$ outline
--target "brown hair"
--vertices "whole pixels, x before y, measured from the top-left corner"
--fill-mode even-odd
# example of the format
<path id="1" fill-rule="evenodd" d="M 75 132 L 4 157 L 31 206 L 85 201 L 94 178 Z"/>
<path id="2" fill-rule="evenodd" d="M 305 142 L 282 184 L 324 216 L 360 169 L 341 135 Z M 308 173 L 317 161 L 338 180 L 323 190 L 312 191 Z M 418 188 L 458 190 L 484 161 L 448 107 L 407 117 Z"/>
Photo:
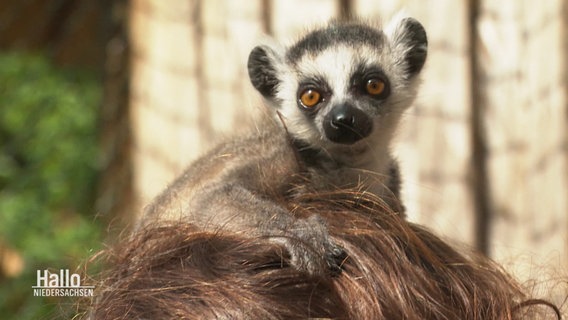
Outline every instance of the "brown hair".
<path id="1" fill-rule="evenodd" d="M 253 238 L 240 234 L 201 232 L 189 224 L 177 222 L 142 229 L 127 240 L 103 253 L 109 265 L 98 288 L 97 298 L 89 312 L 93 319 L 181 318 L 186 319 L 287 319 L 294 318 L 373 319 L 519 319 L 540 318 L 550 314 L 561 319 L 559 308 L 547 302 L 529 297 L 518 284 L 495 263 L 484 257 L 461 253 L 424 228 L 406 221 L 371 199 L 362 199 L 360 194 L 343 196 L 312 196 L 294 200 L 290 205 L 291 211 L 298 216 L 317 214 L 327 219 L 332 237 L 348 254 L 339 275 L 308 276 L 288 266 L 289 257 L 282 246 L 263 238 Z"/>

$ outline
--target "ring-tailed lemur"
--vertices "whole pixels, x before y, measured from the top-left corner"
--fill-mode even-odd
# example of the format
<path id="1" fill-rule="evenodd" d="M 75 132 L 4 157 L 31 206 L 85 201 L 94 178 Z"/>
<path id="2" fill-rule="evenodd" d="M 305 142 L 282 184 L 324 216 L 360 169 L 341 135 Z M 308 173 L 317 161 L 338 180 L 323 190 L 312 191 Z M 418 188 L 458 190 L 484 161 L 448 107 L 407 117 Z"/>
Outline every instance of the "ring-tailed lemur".
<path id="1" fill-rule="evenodd" d="M 356 187 L 373 193 L 390 205 L 393 209 L 402 213 L 403 209 L 399 199 L 400 181 L 397 162 L 391 157 L 390 142 L 402 114 L 413 102 L 416 96 L 418 84 L 417 76 L 423 66 L 427 53 L 427 38 L 423 27 L 414 19 L 401 17 L 395 20 L 383 31 L 361 24 L 334 23 L 326 28 L 309 33 L 301 40 L 285 50 L 267 46 L 256 47 L 250 54 L 248 64 L 249 74 L 253 85 L 277 111 L 289 133 L 293 136 L 306 161 L 311 162 L 318 173 L 327 172 L 323 176 L 328 180 L 322 186 Z"/>
<path id="2" fill-rule="evenodd" d="M 272 119 L 249 134 L 226 141 L 196 161 L 148 207 L 141 223 L 155 223 L 161 219 L 185 219 L 206 230 L 227 230 L 265 237 L 284 244 L 290 255 L 292 265 L 301 270 L 315 274 L 331 269 L 337 271 L 344 256 L 343 250 L 330 241 L 325 221 L 317 216 L 296 218 L 285 205 L 285 200 L 297 186 L 299 176 L 310 178 L 301 182 L 309 185 L 309 190 L 348 186 L 361 182 L 381 197 L 388 195 L 389 188 L 397 193 L 396 176 L 391 173 L 394 162 L 389 154 L 389 142 L 402 113 L 413 102 L 417 88 L 417 76 L 425 61 L 427 41 L 425 31 L 417 21 L 411 18 L 397 20 L 384 30 L 357 23 L 335 23 L 307 34 L 304 38 L 286 50 L 280 51 L 267 46 L 256 47 L 250 54 L 248 66 L 252 83 L 283 117 L 284 126 Z M 377 177 L 378 183 L 371 182 Z"/>

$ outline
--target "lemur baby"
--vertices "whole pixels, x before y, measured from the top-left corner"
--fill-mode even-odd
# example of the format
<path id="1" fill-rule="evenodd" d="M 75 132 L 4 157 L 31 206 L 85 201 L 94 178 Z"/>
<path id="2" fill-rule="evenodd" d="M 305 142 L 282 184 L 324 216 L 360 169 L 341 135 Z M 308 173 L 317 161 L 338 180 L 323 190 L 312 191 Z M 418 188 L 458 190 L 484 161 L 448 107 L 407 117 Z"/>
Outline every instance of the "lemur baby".
<path id="1" fill-rule="evenodd" d="M 414 19 L 405 19 L 391 24 L 383 31 L 361 24 L 333 24 L 326 28 L 314 31 L 286 50 L 263 46 L 256 47 L 250 55 L 248 64 L 249 74 L 253 85 L 278 113 L 306 162 L 327 181 L 321 184 L 325 189 L 334 186 L 341 188 L 354 187 L 371 192 L 390 205 L 392 209 L 404 213 L 400 200 L 400 179 L 397 164 L 390 155 L 390 142 L 402 114 L 414 101 L 418 85 L 417 76 L 423 66 L 427 53 L 427 38 L 423 27 Z"/>
<path id="2" fill-rule="evenodd" d="M 299 41 L 285 50 L 264 46 L 255 47 L 249 56 L 248 71 L 253 85 L 279 113 L 280 118 L 267 120 L 248 134 L 222 143 L 195 162 L 147 208 L 142 223 L 154 223 L 158 220 L 185 219 L 206 230 L 227 230 L 237 232 L 255 230 L 253 236 L 261 236 L 282 243 L 288 251 L 291 264 L 297 268 L 313 274 L 337 270 L 344 256 L 343 250 L 330 241 L 325 221 L 317 216 L 298 218 L 285 205 L 285 198 L 293 195 L 299 183 L 307 186 L 307 190 L 332 190 L 336 188 L 360 186 L 384 199 L 397 210 L 398 178 L 396 165 L 389 153 L 389 143 L 402 113 L 415 99 L 417 88 L 417 77 L 425 61 L 427 42 L 426 34 L 420 23 L 411 18 L 398 18 L 383 30 L 360 23 L 335 22 L 309 33 Z"/>

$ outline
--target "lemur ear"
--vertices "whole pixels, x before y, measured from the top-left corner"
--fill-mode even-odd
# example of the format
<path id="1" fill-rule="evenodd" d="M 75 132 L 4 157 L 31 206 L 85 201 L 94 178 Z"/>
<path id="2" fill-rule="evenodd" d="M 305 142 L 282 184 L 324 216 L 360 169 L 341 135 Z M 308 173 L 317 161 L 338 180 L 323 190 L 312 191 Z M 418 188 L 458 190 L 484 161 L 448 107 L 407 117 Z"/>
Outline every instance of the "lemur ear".
<path id="1" fill-rule="evenodd" d="M 428 44 L 426 32 L 422 25 L 416 20 L 412 18 L 400 16 L 394 19 L 385 29 L 385 33 L 392 43 L 394 50 L 403 55 L 407 77 L 411 78 L 419 73 L 424 65 L 427 55 L 427 46 Z"/>
<path id="2" fill-rule="evenodd" d="M 254 47 L 248 58 L 248 69 L 249 77 L 253 86 L 266 98 L 270 100 L 275 98 L 280 80 L 278 77 L 278 65 L 282 63 L 283 59 L 274 49 L 265 45 Z"/>

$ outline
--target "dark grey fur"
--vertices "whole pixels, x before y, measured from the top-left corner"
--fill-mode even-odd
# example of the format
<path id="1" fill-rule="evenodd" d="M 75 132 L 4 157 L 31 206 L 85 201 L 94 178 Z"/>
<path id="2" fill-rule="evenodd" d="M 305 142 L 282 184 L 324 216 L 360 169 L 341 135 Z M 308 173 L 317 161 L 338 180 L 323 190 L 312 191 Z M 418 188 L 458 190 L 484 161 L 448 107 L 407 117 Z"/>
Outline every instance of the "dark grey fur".
<path id="1" fill-rule="evenodd" d="M 331 24 L 325 29 L 316 30 L 308 34 L 294 45 L 290 47 L 286 54 L 286 59 L 291 63 L 296 63 L 300 58 L 306 54 L 316 54 L 322 52 L 332 46 L 336 46 L 340 43 L 345 43 L 355 48 L 361 45 L 375 46 L 379 50 L 384 42 L 384 34 L 378 30 L 367 25 L 356 23 L 346 23 L 336 22 Z"/>
<path id="2" fill-rule="evenodd" d="M 171 185 L 146 208 L 142 224 L 155 223 L 162 221 L 180 220 L 189 221 L 206 230 L 224 230 L 238 232 L 244 231 L 255 236 L 264 236 L 274 241 L 282 243 L 287 247 L 291 257 L 291 263 L 300 270 L 315 274 L 319 274 L 330 271 L 338 272 L 344 256 L 344 251 L 329 240 L 326 224 L 318 215 L 305 218 L 295 218 L 284 204 L 291 190 L 299 183 L 304 183 L 305 166 L 298 158 L 295 150 L 286 132 L 271 120 L 266 120 L 261 132 L 255 131 L 222 143 L 196 161 Z"/>

